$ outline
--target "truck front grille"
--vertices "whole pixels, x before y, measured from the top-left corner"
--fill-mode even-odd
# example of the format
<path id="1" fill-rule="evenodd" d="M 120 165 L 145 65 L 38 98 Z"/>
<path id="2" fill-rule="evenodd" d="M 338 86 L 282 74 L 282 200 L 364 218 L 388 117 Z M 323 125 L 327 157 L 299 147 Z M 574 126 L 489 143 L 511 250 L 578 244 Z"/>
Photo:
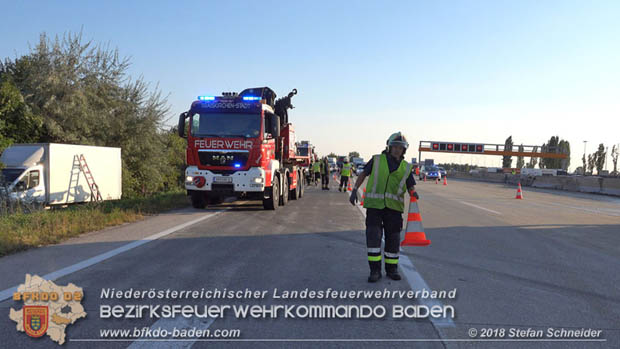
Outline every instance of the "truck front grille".
<path id="1" fill-rule="evenodd" d="M 247 163 L 249 155 L 248 151 L 233 152 L 227 151 L 198 151 L 198 155 L 200 162 L 202 166 L 223 166 L 237 168 L 243 168 Z"/>

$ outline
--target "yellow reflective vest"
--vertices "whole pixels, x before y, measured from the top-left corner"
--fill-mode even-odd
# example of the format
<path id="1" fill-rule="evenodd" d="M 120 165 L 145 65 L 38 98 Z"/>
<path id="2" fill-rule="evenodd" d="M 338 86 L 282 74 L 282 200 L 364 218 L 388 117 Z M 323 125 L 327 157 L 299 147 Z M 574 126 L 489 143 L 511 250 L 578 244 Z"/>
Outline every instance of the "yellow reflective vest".
<path id="1" fill-rule="evenodd" d="M 351 172 L 352 166 L 350 163 L 344 163 L 341 171 L 341 175 L 346 177 L 350 177 L 351 176 Z"/>
<path id="2" fill-rule="evenodd" d="M 386 207 L 400 212 L 404 212 L 404 195 L 407 190 L 406 184 L 406 180 L 410 175 L 412 168 L 411 164 L 403 160 L 396 171 L 390 173 L 386 154 L 373 155 L 373 165 L 371 173 L 366 185 L 366 197 L 364 201 L 364 207 L 369 208 L 382 209 Z"/>

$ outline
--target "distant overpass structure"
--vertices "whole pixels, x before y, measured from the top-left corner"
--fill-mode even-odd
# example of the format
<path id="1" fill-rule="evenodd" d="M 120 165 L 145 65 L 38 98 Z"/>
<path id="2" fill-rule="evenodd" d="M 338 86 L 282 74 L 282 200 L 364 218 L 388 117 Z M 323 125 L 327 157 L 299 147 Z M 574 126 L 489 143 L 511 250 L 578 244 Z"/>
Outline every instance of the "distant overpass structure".
<path id="1" fill-rule="evenodd" d="M 472 143 L 466 142 L 427 141 L 420 141 L 419 146 L 419 159 L 421 159 L 421 153 L 426 152 L 479 155 L 512 156 L 563 159 L 567 159 L 569 154 L 554 152 L 543 152 L 541 146 L 523 145 L 513 145 L 511 149 L 506 149 L 505 144 Z M 516 147 L 517 151 L 514 150 Z"/>

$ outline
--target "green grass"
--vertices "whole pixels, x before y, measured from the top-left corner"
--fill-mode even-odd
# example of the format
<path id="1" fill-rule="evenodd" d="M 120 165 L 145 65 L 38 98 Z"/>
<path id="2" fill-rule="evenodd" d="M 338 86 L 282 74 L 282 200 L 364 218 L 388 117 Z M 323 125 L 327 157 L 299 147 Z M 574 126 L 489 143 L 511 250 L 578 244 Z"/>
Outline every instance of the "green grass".
<path id="1" fill-rule="evenodd" d="M 17 213 L 0 216 L 0 257 L 12 253 L 34 247 L 57 243 L 86 232 L 99 230 L 103 228 L 128 222 L 133 222 L 141 219 L 146 215 L 186 206 L 188 202 L 185 192 L 170 192 L 157 194 L 147 198 L 135 198 L 92 204 L 75 205 L 62 209 L 43 210 L 30 213 Z"/>

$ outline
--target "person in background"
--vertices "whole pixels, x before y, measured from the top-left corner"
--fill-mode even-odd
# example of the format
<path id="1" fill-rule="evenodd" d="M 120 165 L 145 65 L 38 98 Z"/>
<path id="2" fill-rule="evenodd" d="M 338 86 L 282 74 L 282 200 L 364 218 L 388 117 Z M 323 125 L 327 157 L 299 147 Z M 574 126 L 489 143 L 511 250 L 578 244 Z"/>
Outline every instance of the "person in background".
<path id="1" fill-rule="evenodd" d="M 341 176 L 339 188 L 339 191 L 342 191 L 343 187 L 346 192 L 349 182 L 349 178 L 351 177 L 352 169 L 352 164 L 350 163 L 348 158 L 344 158 L 342 167 L 340 170 Z"/>
<path id="2" fill-rule="evenodd" d="M 317 157 L 315 158 L 312 164 L 313 182 L 314 185 L 318 185 L 321 175 L 321 164 Z"/>
<path id="3" fill-rule="evenodd" d="M 321 168 L 322 188 L 324 190 L 329 190 L 329 181 L 330 169 L 327 157 L 324 157 L 321 162 L 322 167 Z"/>

